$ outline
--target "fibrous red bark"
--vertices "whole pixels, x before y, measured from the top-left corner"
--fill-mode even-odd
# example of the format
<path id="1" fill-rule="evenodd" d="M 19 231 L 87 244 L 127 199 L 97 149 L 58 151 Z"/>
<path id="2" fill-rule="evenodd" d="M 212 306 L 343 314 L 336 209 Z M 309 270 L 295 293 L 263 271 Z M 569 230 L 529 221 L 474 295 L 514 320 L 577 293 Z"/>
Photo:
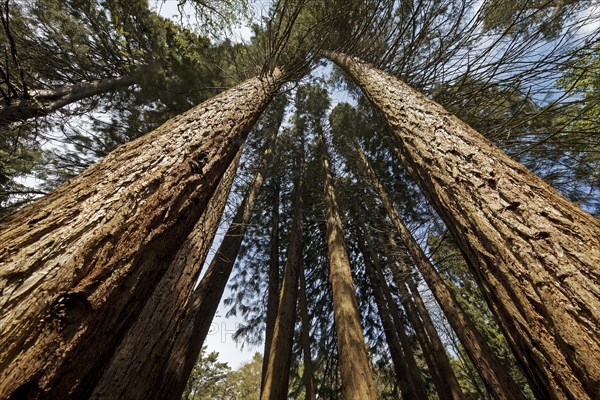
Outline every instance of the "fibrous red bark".
<path id="1" fill-rule="evenodd" d="M 445 222 L 464 254 L 491 308 L 498 318 L 504 333 L 530 381 L 533 391 L 538 397 L 563 399 L 591 399 L 597 395 L 600 384 L 600 331 L 600 222 L 569 201 L 523 166 L 510 158 L 481 135 L 450 114 L 439 105 L 392 76 L 347 55 L 326 53 L 357 82 L 374 105 L 381 111 L 394 134 L 400 140 L 402 161 Z"/>
<path id="2" fill-rule="evenodd" d="M 51 193 L 3 220 L 0 227 L 0 266 L 0 305 L 3 311 L 0 321 L 0 398 L 15 396 L 38 398 L 69 398 L 88 391 L 97 379 L 98 371 L 103 371 L 118 344 L 169 266 L 176 252 L 205 210 L 208 202 L 237 149 L 281 83 L 282 73 L 277 70 L 269 76 L 251 79 L 170 120 L 154 131 L 113 151 L 104 159 Z"/>

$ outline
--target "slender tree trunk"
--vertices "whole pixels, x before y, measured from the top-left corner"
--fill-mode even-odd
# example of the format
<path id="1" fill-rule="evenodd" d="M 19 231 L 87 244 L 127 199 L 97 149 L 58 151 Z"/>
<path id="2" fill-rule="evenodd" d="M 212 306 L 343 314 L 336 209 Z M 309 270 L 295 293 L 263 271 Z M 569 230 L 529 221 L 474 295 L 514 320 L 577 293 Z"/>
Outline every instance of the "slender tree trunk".
<path id="1" fill-rule="evenodd" d="M 480 333 L 456 300 L 453 294 L 445 284 L 410 232 L 403 223 L 398 212 L 394 207 L 383 187 L 377 178 L 369 162 L 357 143 L 355 148 L 369 180 L 378 194 L 406 249 L 422 273 L 428 285 L 453 328 L 456 332 L 474 364 L 476 365 L 487 388 L 498 399 L 524 399 L 523 395 L 511 377 L 488 346 Z"/>
<path id="2" fill-rule="evenodd" d="M 303 267 L 303 229 L 305 174 L 304 145 L 304 132 L 300 132 L 301 137 L 298 161 L 298 169 L 294 191 L 293 212 L 293 218 L 291 234 L 284 271 L 281 292 L 269 355 L 269 359 L 264 386 L 261 395 L 261 400 L 276 400 L 288 398 L 289 379 L 296 312 L 298 285 L 300 271 Z"/>
<path id="3" fill-rule="evenodd" d="M 277 313 L 279 288 L 279 224 L 280 216 L 279 212 L 280 202 L 280 182 L 278 176 L 274 185 L 274 195 L 271 232 L 271 238 L 269 256 L 268 290 L 267 297 L 266 316 L 265 339 L 263 354 L 263 361 L 261 379 L 261 394 L 264 387 L 264 382 L 268 365 L 269 355 Z"/>
<path id="4" fill-rule="evenodd" d="M 391 304 L 387 303 L 383 294 L 382 288 L 376 273 L 376 267 L 370 251 L 368 250 L 363 237 L 357 228 L 356 230 L 358 246 L 362 254 L 366 272 L 369 282 L 382 324 L 383 331 L 389 348 L 397 380 L 398 385 L 402 394 L 402 398 L 406 400 L 428 398 L 419 396 L 413 383 L 409 368 L 405 359 L 399 337 L 388 308 Z"/>
<path id="5" fill-rule="evenodd" d="M 413 280 L 409 270 L 402 256 L 397 256 L 397 262 L 394 261 L 395 257 L 390 254 L 388 244 L 380 234 L 380 242 L 388 259 L 388 265 L 390 269 L 409 319 L 416 332 L 434 381 L 440 400 L 462 400 L 464 396 L 455 373 L 451 365 L 449 357 Z M 406 283 L 410 286 L 412 294 L 407 290 Z M 390 242 L 390 245 L 395 245 L 395 242 Z M 389 241 L 394 241 L 391 236 Z"/>
<path id="6" fill-rule="evenodd" d="M 349 259 L 346 249 L 341 218 L 333 184 L 333 178 L 322 132 L 320 138 L 322 149 L 322 167 L 325 178 L 325 194 L 327 229 L 327 243 L 330 274 L 330 280 L 332 288 L 335 325 L 338 342 L 343 399 L 348 400 L 373 400 L 377 398 L 362 331 Z"/>
<path id="7" fill-rule="evenodd" d="M 48 90 L 30 90 L 25 98 L 11 98 L 0 102 L 0 126 L 7 125 L 11 123 L 47 115 L 69 104 L 97 95 L 106 93 L 130 86 L 138 82 L 138 74 L 132 74 L 119 77 L 110 78 L 77 84 L 69 87 L 64 87 Z"/>
<path id="8" fill-rule="evenodd" d="M 412 347 L 404 329 L 403 320 L 400 315 L 398 307 L 396 303 L 393 299 L 386 281 L 380 269 L 377 267 L 378 280 L 385 300 L 389 307 L 393 322 L 396 328 L 400 342 L 409 371 L 411 381 L 418 399 L 427 399 L 426 389 L 416 361 Z"/>
<path id="9" fill-rule="evenodd" d="M 566 199 L 519 163 L 511 159 L 481 135 L 432 101 L 395 78 L 353 58 L 341 54 L 327 53 L 331 58 L 351 75 L 386 118 L 392 130 L 401 142 L 403 162 L 446 223 L 477 277 L 488 302 L 500 321 L 503 331 L 530 379 L 532 388 L 538 397 L 562 399 L 568 398 L 589 399 L 597 395 L 600 384 L 600 297 L 600 222 Z"/>
<path id="10" fill-rule="evenodd" d="M 281 115 L 274 127 L 273 135 L 267 144 L 261 159 L 258 164 L 258 169 L 254 178 L 248 188 L 244 199 L 238 208 L 224 237 L 202 280 L 194 291 L 184 320 L 167 356 L 167 363 L 153 389 L 152 398 L 165 399 L 180 399 L 190 374 L 198 358 L 231 273 L 263 183 L 267 166 L 271 157 L 272 145 L 283 115 L 283 109 Z"/>
<path id="11" fill-rule="evenodd" d="M 314 377 L 310 341 L 310 321 L 308 313 L 308 304 L 306 294 L 306 283 L 304 269 L 303 267 L 300 271 L 299 301 L 302 329 L 301 333 L 302 337 L 303 359 L 304 370 L 303 373 L 303 379 L 305 386 L 305 400 L 316 400 L 314 381 Z"/>
<path id="12" fill-rule="evenodd" d="M 236 157 L 228 168 L 202 216 L 184 243 L 179 249 L 168 270 L 163 277 L 137 319 L 122 340 L 106 370 L 102 375 L 91 396 L 95 399 L 138 399 L 157 398 L 154 387 L 162 375 L 169 360 L 168 355 L 180 329 L 192 296 L 193 290 L 217 230 L 236 172 L 241 153 L 241 148 Z M 81 397 L 88 397 L 89 394 L 82 394 Z"/>
<path id="13" fill-rule="evenodd" d="M 81 379 L 103 371 L 119 342 L 148 299 L 179 248 L 205 210 L 208 202 L 237 149 L 279 86 L 283 75 L 277 71 L 268 77 L 251 79 L 170 120 L 154 131 L 116 149 L 101 161 L 54 191 L 4 219 L 0 225 L 0 306 L 3 311 L 0 323 L 0 397 L 58 398 L 67 399 L 77 392 L 87 392 L 97 379 Z"/>

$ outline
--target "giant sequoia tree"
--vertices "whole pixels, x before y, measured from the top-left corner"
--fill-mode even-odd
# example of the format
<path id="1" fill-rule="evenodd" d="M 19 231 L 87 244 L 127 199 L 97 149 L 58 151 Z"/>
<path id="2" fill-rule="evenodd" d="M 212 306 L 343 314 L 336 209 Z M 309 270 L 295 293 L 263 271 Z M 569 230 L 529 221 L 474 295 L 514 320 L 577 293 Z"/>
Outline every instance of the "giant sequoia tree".
<path id="1" fill-rule="evenodd" d="M 7 1 L 2 4 L 0 38 L 5 50 L 0 62 L 0 201 L 17 209 L 0 221 L 0 398 L 179 398 L 198 357 L 221 297 L 243 324 L 234 338 L 264 348 L 262 383 L 253 393 L 264 398 L 397 398 L 592 399 L 600 386 L 600 322 L 600 223 L 585 211 L 598 212 L 597 99 L 598 33 L 589 29 L 598 7 L 590 1 L 513 1 L 501 10 L 496 0 L 386 1 L 278 0 L 265 7 L 263 20 L 256 19 L 248 42 L 212 41 L 197 32 L 217 32 L 246 2 L 181 1 L 179 22 L 156 15 L 145 1 L 38 1 Z M 28 190 L 18 179 L 36 170 L 44 182 Z M 308 75 L 322 64 L 334 65 L 330 80 Z M 345 88 L 356 105 L 340 104 L 330 94 Z M 188 12 L 196 12 L 198 26 L 181 26 Z M 213 240 L 221 242 L 214 258 L 204 266 Z M 29 205 L 29 199 L 75 176 Z M 219 224 L 228 228 L 224 238 L 216 234 Z M 243 145 L 254 126 L 253 142 Z M 281 87 L 293 93 L 279 97 Z"/>

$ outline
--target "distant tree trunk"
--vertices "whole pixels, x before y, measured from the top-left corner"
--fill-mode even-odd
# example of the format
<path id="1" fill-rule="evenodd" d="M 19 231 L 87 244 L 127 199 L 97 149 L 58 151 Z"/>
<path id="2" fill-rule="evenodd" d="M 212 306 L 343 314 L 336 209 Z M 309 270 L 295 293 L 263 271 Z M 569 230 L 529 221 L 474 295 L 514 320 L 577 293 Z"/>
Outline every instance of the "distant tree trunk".
<path id="1" fill-rule="evenodd" d="M 269 353 L 277 314 L 279 289 L 279 224 L 280 216 L 279 212 L 280 202 L 280 182 L 279 177 L 276 177 L 276 181 L 274 185 L 274 194 L 270 243 L 269 260 L 268 285 L 266 312 L 265 340 L 263 354 L 263 362 L 261 380 L 261 394 L 264 387 L 264 382 L 268 365 Z"/>
<path id="2" fill-rule="evenodd" d="M 175 256 L 168 269 L 138 317 L 121 342 L 91 395 L 92 399 L 139 399 L 156 398 L 154 386 L 162 375 L 169 360 L 168 355 L 180 329 L 192 296 L 193 291 L 217 230 L 236 172 L 242 149 L 228 168 L 202 216 Z M 86 397 L 90 394 L 82 394 L 81 397 Z"/>
<path id="3" fill-rule="evenodd" d="M 330 163 L 326 150 L 323 134 L 321 132 L 322 160 L 322 167 L 325 178 L 325 194 L 327 229 L 327 245 L 333 300 L 334 316 L 338 345 L 343 399 L 348 400 L 374 400 L 376 396 L 375 386 L 370 368 L 360 321 L 349 259 L 346 249 L 342 222 L 336 197 Z"/>
<path id="4" fill-rule="evenodd" d="M 405 283 L 413 278 L 401 256 L 398 256 L 398 262 L 402 267 L 401 271 L 391 255 L 388 259 L 388 266 L 392 272 L 392 274 L 408 317 L 416 333 L 422 348 L 440 400 L 459 400 L 465 399 L 451 364 L 449 357 L 425 306 L 413 282 L 412 283 L 414 290 L 411 295 L 407 289 Z M 388 244 L 380 237 L 382 246 L 387 255 Z"/>
<path id="5" fill-rule="evenodd" d="M 356 229 L 358 247 L 362 254 L 368 279 L 375 301 L 382 325 L 383 330 L 390 353 L 398 385 L 402 394 L 402 398 L 406 400 L 417 399 L 423 399 L 423 397 L 418 396 L 408 369 L 409 368 L 405 359 L 399 337 L 388 308 L 387 304 L 382 291 L 381 284 L 377 276 L 375 262 L 371 257 L 371 253 L 367 248 L 363 235 Z"/>
<path id="6" fill-rule="evenodd" d="M 404 329 L 403 319 L 401 317 L 397 304 L 392 297 L 387 283 L 379 267 L 376 271 L 379 284 L 385 301 L 388 306 L 394 324 L 398 333 L 398 337 L 403 350 L 404 355 L 409 371 L 411 381 L 418 399 L 426 399 L 428 398 L 423 380 L 415 358 L 413 350 L 408 337 Z"/>
<path id="7" fill-rule="evenodd" d="M 305 176 L 304 141 L 304 132 L 300 132 L 301 137 L 298 160 L 298 169 L 294 191 L 293 212 L 293 219 L 290 239 L 284 271 L 280 297 L 271 345 L 269 351 L 269 360 L 263 389 L 261 395 L 261 400 L 276 400 L 288 398 L 289 379 L 294 331 L 296 316 L 296 310 L 299 274 L 303 266 L 303 231 Z"/>
<path id="8" fill-rule="evenodd" d="M 192 295 L 185 318 L 167 356 L 167 363 L 155 385 L 151 398 L 164 399 L 180 399 L 190 374 L 198 358 L 231 273 L 264 180 L 264 176 L 271 155 L 273 139 L 281 122 L 281 117 L 274 126 L 274 134 L 267 144 L 262 156 L 258 164 L 258 168 L 253 180 L 248 187 L 245 198 L 239 206 L 223 239 L 205 274 Z"/>
<path id="9" fill-rule="evenodd" d="M 491 308 L 500 320 L 503 331 L 530 379 L 532 388 L 538 397 L 562 399 L 568 398 L 589 399 L 597 395 L 600 383 L 600 324 L 598 315 L 600 296 L 597 289 L 600 283 L 600 222 L 566 199 L 523 166 L 506 155 L 485 138 L 434 102 L 393 77 L 348 56 L 328 52 L 331 58 L 351 75 L 385 117 L 392 130 L 400 141 L 404 164 L 442 217 L 467 259 L 473 273 L 477 278 Z"/>
<path id="10" fill-rule="evenodd" d="M 106 366 L 124 334 L 141 310 L 170 264 L 175 254 L 207 207 L 208 202 L 236 151 L 281 83 L 284 75 L 278 70 L 269 76 L 249 80 L 168 121 L 152 132 L 118 148 L 80 175 L 43 197 L 4 219 L 0 224 L 0 266 L 0 307 L 3 311 L 0 322 L 0 398 L 70 398 L 77 393 L 88 392 Z"/>
<path id="11" fill-rule="evenodd" d="M 355 147 L 366 174 L 382 202 L 405 247 L 424 277 L 428 285 L 469 355 L 472 361 L 478 368 L 479 372 L 489 391 L 498 399 L 525 399 L 516 384 L 497 358 L 489 348 L 481 334 L 456 300 L 453 294 L 443 281 L 408 229 L 407 229 L 375 174 L 369 162 L 357 143 Z"/>
<path id="12" fill-rule="evenodd" d="M 106 93 L 130 86 L 138 82 L 138 74 L 132 74 L 119 77 L 110 78 L 77 84 L 72 86 L 53 89 L 35 90 L 31 90 L 25 95 L 19 98 L 8 98 L 0 101 L 0 126 L 7 125 L 11 123 L 47 115 L 69 104 L 97 95 Z"/>
<path id="13" fill-rule="evenodd" d="M 316 400 L 314 381 L 314 377 L 310 341 L 310 321 L 308 313 L 308 304 L 306 294 L 306 284 L 304 268 L 301 268 L 300 273 L 299 300 L 299 304 L 301 316 L 301 320 L 302 328 L 301 328 L 303 355 L 303 379 L 305 387 L 305 400 Z"/>

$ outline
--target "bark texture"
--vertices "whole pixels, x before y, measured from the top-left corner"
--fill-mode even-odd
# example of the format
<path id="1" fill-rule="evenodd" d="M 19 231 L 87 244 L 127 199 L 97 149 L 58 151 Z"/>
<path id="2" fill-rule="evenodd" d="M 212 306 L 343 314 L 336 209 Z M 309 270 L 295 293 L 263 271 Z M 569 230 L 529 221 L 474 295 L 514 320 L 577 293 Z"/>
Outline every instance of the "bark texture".
<path id="1" fill-rule="evenodd" d="M 376 400 L 376 392 L 365 345 L 357 304 L 350 263 L 345 244 L 342 222 L 336 197 L 330 163 L 326 150 L 323 136 L 321 133 L 322 159 L 322 167 L 325 178 L 324 190 L 325 192 L 328 257 L 333 299 L 334 317 L 337 336 L 343 399 L 348 400 Z"/>
<path id="2" fill-rule="evenodd" d="M 155 385 L 163 373 L 169 360 L 168 356 L 179 331 L 192 296 L 193 290 L 217 230 L 236 172 L 241 153 L 241 148 L 236 157 L 228 168 L 210 201 L 207 208 L 186 240 L 180 248 L 168 269 L 138 317 L 118 347 L 106 370 L 102 375 L 91 396 L 94 399 L 137 399 L 158 398 Z"/>
<path id="3" fill-rule="evenodd" d="M 172 347 L 168 355 L 168 361 L 160 377 L 155 386 L 154 398 L 167 399 L 180 399 L 190 374 L 198 358 L 230 276 L 248 225 L 255 207 L 257 199 L 263 184 L 265 172 L 270 159 L 272 149 L 271 145 L 267 144 L 256 174 L 248 189 L 244 199 L 238 208 L 224 237 L 202 280 L 194 291 L 186 315 Z"/>
<path id="4" fill-rule="evenodd" d="M 525 399 L 517 385 L 485 342 L 483 337 L 457 301 L 421 248 L 403 222 L 398 212 L 395 208 L 377 177 L 364 153 L 356 143 L 355 145 L 358 156 L 364 168 L 365 173 L 369 181 L 373 186 L 399 235 L 402 243 L 423 275 L 427 283 L 452 327 L 459 337 L 474 365 L 478 367 L 479 372 L 489 391 L 497 399 Z"/>
<path id="5" fill-rule="evenodd" d="M 284 271 L 280 297 L 269 355 L 269 359 L 264 384 L 261 395 L 261 400 L 276 400 L 288 398 L 289 378 L 295 322 L 299 275 L 303 265 L 303 229 L 305 174 L 304 145 L 304 132 L 300 132 L 301 138 L 298 160 L 298 169 L 294 191 L 293 212 L 293 219 L 290 239 Z"/>
<path id="6" fill-rule="evenodd" d="M 597 396 L 600 386 L 600 293 L 600 222 L 567 200 L 522 165 L 514 161 L 481 135 L 445 110 L 439 105 L 395 78 L 353 58 L 340 54 L 326 53 L 360 85 L 373 104 L 382 112 L 395 135 L 401 142 L 402 161 L 444 220 L 465 255 L 492 309 L 500 320 L 503 331 L 530 379 L 532 387 L 537 396 L 559 399 L 589 399 Z"/>
<path id="7" fill-rule="evenodd" d="M 0 271 L 0 306 L 3 310 L 0 323 L 0 397 L 60 398 L 66 399 L 91 389 L 97 379 L 81 379 L 103 371 L 124 334 L 141 310 L 181 245 L 205 210 L 208 202 L 237 149 L 279 86 L 282 74 L 277 70 L 273 75 L 249 80 L 168 121 L 156 130 L 113 151 L 106 158 L 51 193 L 3 220 L 0 226 Z"/>

